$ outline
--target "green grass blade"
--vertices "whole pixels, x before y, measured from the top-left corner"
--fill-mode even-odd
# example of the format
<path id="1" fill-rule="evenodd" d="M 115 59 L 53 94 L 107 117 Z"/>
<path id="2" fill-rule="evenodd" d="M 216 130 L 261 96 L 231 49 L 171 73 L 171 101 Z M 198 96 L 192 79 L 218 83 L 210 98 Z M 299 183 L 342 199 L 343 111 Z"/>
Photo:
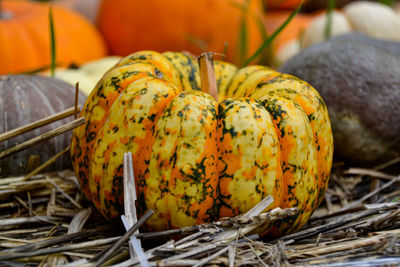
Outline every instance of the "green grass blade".
<path id="1" fill-rule="evenodd" d="M 262 17 L 258 14 L 254 13 L 251 9 L 248 8 L 249 2 L 249 0 L 244 3 L 235 2 L 231 2 L 231 5 L 238 9 L 245 15 L 250 16 L 250 18 L 254 21 L 257 28 L 260 34 L 261 39 L 264 41 L 268 38 L 268 34 L 264 25 L 264 23 Z M 272 55 L 272 49 L 269 49 L 266 53 L 262 53 L 259 58 L 259 61 L 263 63 L 268 63 L 271 61 Z M 242 53 L 241 55 L 237 55 L 238 57 L 236 61 L 240 66 L 242 62 L 243 63 L 248 54 L 249 50 L 248 51 L 249 48 L 247 44 L 246 49 L 246 54 Z M 266 10 L 265 3 L 262 1 L 262 9 L 265 14 Z M 245 25 L 247 30 L 248 26 L 249 25 Z M 249 41 L 247 38 L 247 42 Z"/>
<path id="2" fill-rule="evenodd" d="M 298 41 L 300 45 L 300 50 L 304 50 L 304 43 L 305 29 L 301 29 L 300 31 L 299 29 L 297 40 L 298 38 Z"/>
<path id="3" fill-rule="evenodd" d="M 327 40 L 331 37 L 332 31 L 332 17 L 333 11 L 336 5 L 336 0 L 329 0 L 326 14 L 327 18 L 324 31 L 324 36 L 325 40 Z"/>
<path id="4" fill-rule="evenodd" d="M 263 40 L 266 40 L 268 37 L 268 33 L 264 25 L 263 19 L 256 15 L 254 16 L 253 17 L 253 18 L 255 21 L 258 29 Z"/>
<path id="5" fill-rule="evenodd" d="M 251 62 L 257 58 L 272 42 L 281 32 L 299 12 L 303 4 L 303 2 L 301 2 L 301 3 L 277 29 L 267 38 L 255 52 L 255 53 L 246 60 L 242 66 L 242 67 L 246 66 Z"/>
<path id="6" fill-rule="evenodd" d="M 385 5 L 391 6 L 397 1 L 395 0 L 379 0 L 379 2 Z"/>
<path id="7" fill-rule="evenodd" d="M 50 40 L 50 67 L 51 77 L 54 77 L 56 65 L 56 46 L 55 41 L 56 37 L 55 36 L 55 32 L 53 16 L 53 10 L 51 6 L 49 9 L 49 20 Z"/>
<path id="8" fill-rule="evenodd" d="M 245 21 L 245 19 L 242 19 L 240 23 L 239 33 L 238 37 L 237 56 L 237 60 L 239 64 L 242 64 L 243 59 L 247 57 L 248 41 L 247 24 Z"/>
<path id="9" fill-rule="evenodd" d="M 274 58 L 274 54 L 271 46 L 268 46 L 265 53 L 261 53 L 258 59 L 258 63 L 264 65 L 271 65 L 271 62 L 272 64 Z M 265 27 L 264 22 L 262 18 L 256 14 L 253 16 L 252 16 L 255 22 L 263 42 L 268 39 L 268 33 Z"/>

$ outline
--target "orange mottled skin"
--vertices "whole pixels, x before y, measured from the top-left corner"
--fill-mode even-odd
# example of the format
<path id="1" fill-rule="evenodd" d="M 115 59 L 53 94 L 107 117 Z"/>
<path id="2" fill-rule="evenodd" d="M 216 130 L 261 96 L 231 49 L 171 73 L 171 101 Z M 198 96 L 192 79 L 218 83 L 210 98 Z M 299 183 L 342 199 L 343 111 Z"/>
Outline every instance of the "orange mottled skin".
<path id="1" fill-rule="evenodd" d="M 1 5 L 0 24 L 0 57 L 1 61 L 0 68 L 0 74 L 13 74 L 34 71 L 43 68 L 48 68 L 51 62 L 50 53 L 49 14 L 50 4 L 33 1 L 19 0 L 2 0 L 0 4 Z M 80 65 L 86 62 L 101 58 L 107 56 L 107 50 L 106 45 L 96 27 L 79 14 L 69 9 L 64 8 L 58 5 L 52 5 L 53 12 L 56 43 L 55 41 L 57 57 L 56 60 L 58 66 L 68 67 L 72 64 L 76 65 Z M 1 16 L 6 13 L 10 16 Z"/>
<path id="2" fill-rule="evenodd" d="M 196 59 L 186 54 L 168 52 L 161 54 L 150 51 L 141 51 L 128 56 L 106 73 L 89 96 L 81 115 L 86 117 L 86 124 L 76 129 L 73 136 L 71 152 L 75 171 L 85 193 L 106 218 L 116 218 L 123 210 L 123 153 L 132 151 L 138 201 L 137 206 L 140 217 L 151 208 L 155 212 L 146 225 L 147 230 L 156 231 L 213 221 L 225 216 L 234 216 L 247 211 L 268 195 L 272 195 L 275 201 L 268 209 L 276 207 L 298 207 L 299 213 L 283 222 L 260 229 L 261 234 L 280 234 L 294 231 L 303 226 L 322 199 L 328 182 L 333 150 L 331 129 L 326 107 L 319 95 L 310 85 L 292 76 L 280 74 L 263 66 L 251 66 L 239 70 L 231 64 L 217 61 L 214 65 L 218 89 L 218 101 L 201 90 L 199 70 Z"/>

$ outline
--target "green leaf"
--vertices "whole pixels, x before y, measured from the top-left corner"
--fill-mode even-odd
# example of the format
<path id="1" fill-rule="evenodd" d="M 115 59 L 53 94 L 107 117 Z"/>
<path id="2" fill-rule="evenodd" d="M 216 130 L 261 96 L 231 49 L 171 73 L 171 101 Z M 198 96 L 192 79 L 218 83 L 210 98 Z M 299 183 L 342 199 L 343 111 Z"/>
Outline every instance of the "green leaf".
<path id="1" fill-rule="evenodd" d="M 333 11 L 336 5 L 336 0 L 329 0 L 327 7 L 327 13 L 326 11 L 327 17 L 324 32 L 324 36 L 325 40 L 327 40 L 331 37 L 332 31 L 332 17 Z"/>
<path id="2" fill-rule="evenodd" d="M 298 13 L 303 5 L 303 1 L 302 1 L 299 6 L 295 9 L 283 23 L 265 40 L 252 56 L 251 56 L 246 60 L 242 66 L 242 67 L 246 66 L 251 62 L 257 58 L 264 50 L 270 46 L 272 42 L 290 22 Z"/>
<path id="3" fill-rule="evenodd" d="M 265 53 L 261 53 L 258 60 L 259 64 L 266 65 L 271 65 L 274 60 L 274 54 L 271 46 L 268 46 Z M 261 36 L 263 42 L 268 39 L 268 33 L 264 25 L 264 22 L 262 18 L 257 15 L 256 15 L 252 17 L 254 19 Z"/>
<path id="4" fill-rule="evenodd" d="M 56 37 L 55 36 L 55 32 L 53 16 L 53 11 L 51 6 L 50 5 L 49 12 L 49 20 L 50 40 L 50 67 L 51 77 L 55 77 L 54 76 L 56 65 L 56 48 L 55 41 Z"/>

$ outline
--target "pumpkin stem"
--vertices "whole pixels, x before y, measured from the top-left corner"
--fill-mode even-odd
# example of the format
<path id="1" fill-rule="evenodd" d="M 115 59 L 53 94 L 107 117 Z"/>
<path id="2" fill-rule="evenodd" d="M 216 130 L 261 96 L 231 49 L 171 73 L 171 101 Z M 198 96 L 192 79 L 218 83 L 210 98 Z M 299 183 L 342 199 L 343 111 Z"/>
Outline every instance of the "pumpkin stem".
<path id="1" fill-rule="evenodd" d="M 209 94 L 217 101 L 218 101 L 218 90 L 215 75 L 213 63 L 213 52 L 206 52 L 201 54 L 198 58 L 198 60 L 200 71 L 201 87 L 203 92 L 205 92 Z"/>

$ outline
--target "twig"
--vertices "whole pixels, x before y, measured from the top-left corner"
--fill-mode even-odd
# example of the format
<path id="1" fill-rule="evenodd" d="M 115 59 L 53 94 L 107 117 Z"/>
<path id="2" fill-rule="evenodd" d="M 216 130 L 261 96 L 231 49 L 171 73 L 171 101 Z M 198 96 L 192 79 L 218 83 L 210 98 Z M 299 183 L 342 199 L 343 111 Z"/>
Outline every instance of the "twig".
<path id="1" fill-rule="evenodd" d="M 362 247 L 379 244 L 384 244 L 388 237 L 388 235 L 384 234 L 383 235 L 375 236 L 367 238 L 364 238 L 352 241 L 342 242 L 339 244 L 337 244 L 329 246 L 309 249 L 297 252 L 291 253 L 289 253 L 288 257 L 291 258 L 300 257 L 305 254 L 318 255 L 327 254 L 333 252 L 346 251 L 346 250 L 350 251 L 357 248 Z"/>
<path id="2" fill-rule="evenodd" d="M 387 162 L 386 162 L 374 167 L 374 170 L 379 170 L 384 169 L 390 166 L 400 162 L 400 157 L 396 157 L 398 158 L 395 158 Z"/>
<path id="3" fill-rule="evenodd" d="M 135 235 L 131 235 L 129 239 L 130 239 L 129 247 L 130 251 L 129 250 L 131 258 L 135 258 L 134 256 L 136 255 L 142 267 L 150 267 L 149 263 L 142 247 L 140 241 Z M 122 215 L 121 218 L 126 229 L 127 230 L 132 226 L 128 221 L 124 215 Z"/>
<path id="4" fill-rule="evenodd" d="M 146 256 L 148 259 L 153 258 L 156 252 L 157 251 L 166 247 L 174 248 L 173 247 L 173 241 L 168 241 L 168 242 L 161 245 L 157 247 L 150 249 L 145 252 Z M 116 265 L 115 267 L 129 267 L 139 263 L 139 262 L 137 258 L 133 259 L 132 258 L 122 263 Z"/>
<path id="5" fill-rule="evenodd" d="M 80 112 L 80 107 L 79 105 L 76 107 L 72 107 L 70 108 L 55 114 L 26 125 L 19 127 L 4 133 L 0 134 L 0 142 L 4 141 L 32 130 L 62 119 L 75 114 L 76 112 Z"/>
<path id="6" fill-rule="evenodd" d="M 22 258 L 34 257 L 36 256 L 56 254 L 63 252 L 81 249 L 84 248 L 94 247 L 102 245 L 106 245 L 120 239 L 120 237 L 111 237 L 113 238 L 108 238 L 97 240 L 84 242 L 80 243 L 72 244 L 61 247 L 50 248 L 46 249 L 42 249 L 26 252 L 19 252 L 10 254 L 2 255 L 2 253 L 0 253 L 0 261 L 7 260 Z"/>
<path id="7" fill-rule="evenodd" d="M 220 250 L 216 253 L 212 254 L 212 255 L 201 260 L 196 264 L 192 266 L 194 267 L 199 267 L 203 265 L 208 263 L 208 262 L 225 253 L 229 250 L 230 246 L 226 247 Z"/>
<path id="8" fill-rule="evenodd" d="M 379 209 L 373 209 L 369 210 L 363 211 L 357 214 L 347 218 L 342 218 L 332 222 L 322 225 L 310 228 L 291 234 L 282 237 L 279 239 L 286 241 L 292 240 L 297 241 L 316 235 L 320 233 L 326 232 L 335 228 L 346 224 L 364 217 L 372 215 L 377 213 L 381 210 Z"/>
<path id="9" fill-rule="evenodd" d="M 59 220 L 59 218 L 50 216 L 37 216 L 33 217 L 22 217 L 16 218 L 4 219 L 0 220 L 0 228 L 4 227 L 11 226 L 15 227 L 16 226 L 34 223 L 40 223 L 44 221 L 54 224 L 56 224 L 54 221 L 57 221 Z M 53 221 L 50 220 L 55 220 Z"/>
<path id="10" fill-rule="evenodd" d="M 124 154 L 123 180 L 124 184 L 124 209 L 125 215 L 130 226 L 137 222 L 137 213 L 135 203 L 137 199 L 136 193 L 134 173 L 133 167 L 132 154 L 133 153 L 129 152 Z"/>
<path id="11" fill-rule="evenodd" d="M 268 265 L 262 260 L 257 252 L 251 244 L 249 244 L 249 246 L 251 250 L 254 254 L 255 256 L 258 260 L 263 266 L 268 267 Z"/>
<path id="12" fill-rule="evenodd" d="M 32 202 L 31 195 L 29 191 L 27 193 L 28 202 L 29 210 L 29 215 L 32 216 L 33 216 L 37 214 L 33 211 Z"/>
<path id="13" fill-rule="evenodd" d="M 211 243 L 201 247 L 193 249 L 189 251 L 176 255 L 172 256 L 162 260 L 161 263 L 162 264 L 167 263 L 171 261 L 176 261 L 174 260 L 182 259 L 196 255 L 201 253 L 207 251 L 214 249 L 218 246 L 212 243 Z"/>
<path id="14" fill-rule="evenodd" d="M 236 245 L 231 245 L 230 247 L 229 245 L 228 257 L 229 263 L 229 267 L 234 267 L 235 263 L 236 251 Z"/>
<path id="15" fill-rule="evenodd" d="M 24 243 L 24 245 L 29 244 L 31 244 L 35 242 L 36 241 L 30 240 L 23 240 L 15 238 L 7 237 L 0 237 L 0 240 L 10 241 L 20 243 Z"/>
<path id="16" fill-rule="evenodd" d="M 34 170 L 23 178 L 22 181 L 25 181 L 29 179 L 33 176 L 37 174 L 52 164 L 60 157 L 68 151 L 70 151 L 69 150 L 71 146 L 69 144 L 69 146 L 60 152 L 58 153 L 47 161 Z"/>
<path id="17" fill-rule="evenodd" d="M 365 196 L 358 200 L 353 202 L 347 206 L 339 210 L 340 211 L 341 211 L 355 207 L 362 203 L 366 200 L 373 196 L 379 192 L 387 188 L 393 184 L 400 181 L 400 176 L 398 176 L 382 186 L 365 195 Z"/>
<path id="18" fill-rule="evenodd" d="M 69 226 L 67 234 L 70 234 L 75 233 L 81 231 L 86 222 L 89 218 L 92 212 L 92 209 L 90 208 L 86 208 L 88 209 L 84 209 L 77 213 L 73 218 Z"/>
<path id="19" fill-rule="evenodd" d="M 362 211 L 368 209 L 365 205 L 360 204 L 360 205 L 341 211 L 336 211 L 332 213 L 326 215 L 318 216 L 314 216 L 309 220 L 312 222 L 320 220 L 324 220 L 339 216 L 355 212 Z"/>
<path id="20" fill-rule="evenodd" d="M 156 267 L 169 267 L 186 266 L 193 266 L 199 262 L 199 260 L 187 259 L 177 259 L 179 260 L 175 260 L 167 263 L 160 262 L 162 263 L 158 262 L 157 263 Z"/>
<path id="21" fill-rule="evenodd" d="M 269 206 L 273 203 L 273 197 L 269 195 L 266 197 L 251 209 L 243 215 L 237 217 L 246 219 L 258 216 L 263 211 Z M 236 237 L 237 233 L 237 229 L 231 229 L 223 232 L 218 236 L 216 237 L 215 241 L 221 241 L 228 242 Z M 260 224 L 251 224 L 253 225 L 245 226 L 242 230 L 245 235 L 246 234 L 252 231 L 257 228 Z M 267 215 L 267 220 L 269 219 Z"/>
<path id="22" fill-rule="evenodd" d="M 65 197 L 76 207 L 80 209 L 82 209 L 82 206 L 78 203 L 70 196 L 61 189 L 63 188 L 61 188 L 46 175 L 45 176 L 46 180 L 52 184 L 55 188 L 58 191 Z"/>
<path id="23" fill-rule="evenodd" d="M 239 240 L 240 233 L 238 230 L 236 238 L 230 245 L 230 247 L 228 255 L 229 267 L 234 267 L 235 265 L 235 261 L 237 250 L 237 248 Z"/>
<path id="24" fill-rule="evenodd" d="M 124 167 L 123 171 L 124 185 L 124 207 L 125 215 L 121 216 L 122 221 L 126 230 L 133 226 L 137 221 L 137 213 L 135 203 L 137 199 L 136 192 L 134 172 L 133 165 L 132 152 L 127 152 L 129 153 L 124 153 Z M 129 250 L 131 258 L 137 257 L 142 267 L 149 267 L 150 265 L 147 259 L 142 247 L 141 242 L 135 235 L 130 235 Z M 138 233 L 138 230 L 135 232 Z"/>
<path id="25" fill-rule="evenodd" d="M 288 259 L 286 251 L 286 247 L 283 241 L 282 243 L 282 240 L 278 240 L 278 242 L 277 246 L 280 252 L 282 258 L 284 262 L 287 262 Z"/>
<path id="26" fill-rule="evenodd" d="M 380 179 L 376 178 L 371 178 L 370 183 L 370 192 L 372 192 L 378 190 L 379 190 L 380 186 Z M 372 196 L 370 200 L 371 203 L 376 203 L 378 200 L 378 195 L 376 194 Z"/>
<path id="27" fill-rule="evenodd" d="M 363 223 L 362 227 L 365 228 L 381 229 L 385 229 L 385 224 L 389 223 L 394 220 L 398 221 L 400 213 L 400 210 L 395 210 L 389 211 L 379 215 L 377 215 L 371 218 L 364 222 Z"/>
<path id="28" fill-rule="evenodd" d="M 51 190 L 50 197 L 47 207 L 46 214 L 49 216 L 51 216 L 53 212 L 54 207 L 56 202 L 56 189 L 53 187 Z"/>
<path id="29" fill-rule="evenodd" d="M 243 217 L 248 217 L 248 218 L 256 216 L 263 212 L 266 208 L 270 206 L 273 202 L 274 201 L 272 196 L 269 195 L 262 200 L 256 205 L 248 211 L 246 213 Z"/>
<path id="30" fill-rule="evenodd" d="M 190 226 L 178 229 L 172 229 L 163 231 L 155 232 L 144 233 L 140 233 L 136 235 L 137 237 L 144 240 L 147 239 L 152 239 L 169 236 L 174 235 L 183 234 L 187 234 L 195 232 L 199 230 L 199 226 L 195 225 L 194 226 Z"/>
<path id="31" fill-rule="evenodd" d="M 150 210 L 146 212 L 146 214 L 142 216 L 132 228 L 128 231 L 113 245 L 103 253 L 103 252 L 94 258 L 94 260 L 97 260 L 96 265 L 96 266 L 100 266 L 101 265 L 110 257 L 111 257 L 122 244 L 128 241 L 129 237 L 136 232 L 137 228 L 138 229 L 153 215 L 154 211 L 150 209 Z"/>
<path id="32" fill-rule="evenodd" d="M 57 128 L 52 130 L 45 133 L 13 147 L 2 152 L 0 152 L 0 160 L 5 158 L 11 155 L 28 148 L 34 145 L 41 143 L 45 141 L 61 134 L 69 131 L 85 123 L 85 118 L 83 117 L 68 123 L 63 126 Z"/>
<path id="33" fill-rule="evenodd" d="M 274 210 L 254 216 L 249 218 L 242 215 L 232 218 L 225 218 L 220 221 L 198 225 L 190 226 L 178 229 L 174 229 L 163 231 L 151 233 L 140 233 L 135 236 L 141 239 L 146 239 L 162 237 L 179 234 L 187 234 L 199 231 L 200 229 L 209 230 L 218 228 L 222 227 L 229 228 L 231 229 L 221 233 L 221 236 L 217 236 L 219 240 L 225 240 L 229 235 L 229 238 L 232 234 L 235 238 L 237 234 L 237 230 L 231 230 L 232 227 L 237 228 L 240 226 L 247 228 L 250 226 L 254 228 L 261 224 L 274 221 L 283 217 L 295 215 L 298 212 L 296 208 L 285 209 L 275 208 Z M 259 203 L 260 210 L 264 210 L 269 204 L 272 198 L 267 197 L 264 201 Z M 204 235 L 204 232 L 200 232 L 184 238 L 176 242 L 176 246 L 188 238 L 196 238 L 199 236 Z M 253 212 L 248 213 L 252 214 Z M 226 233 L 229 231 L 229 234 Z"/>
<path id="34" fill-rule="evenodd" d="M 390 175 L 379 171 L 367 169 L 359 168 L 351 168 L 348 170 L 343 172 L 346 174 L 361 175 L 365 175 L 370 176 L 376 178 L 386 179 L 389 180 L 396 179 L 396 176 Z"/>
<path id="35" fill-rule="evenodd" d="M 325 195 L 325 200 L 328 211 L 328 214 L 331 214 L 333 211 L 333 207 L 331 199 L 331 193 L 330 195 L 329 191 L 328 189 Z"/>
<path id="36" fill-rule="evenodd" d="M 79 232 L 64 235 L 55 237 L 49 240 L 37 241 L 33 243 L 9 249 L 1 250 L 0 254 L 10 254 L 20 252 L 24 252 L 36 250 L 57 245 L 70 242 L 78 241 L 85 238 L 93 236 L 104 230 L 110 228 L 107 226 L 102 226 L 102 227 L 86 230 Z"/>
<path id="37" fill-rule="evenodd" d="M 205 235 L 206 233 L 202 231 L 200 231 L 185 237 L 181 239 L 176 242 L 175 241 L 175 245 L 176 247 L 189 242 L 194 240 L 201 236 Z"/>
<path id="38" fill-rule="evenodd" d="M 77 119 L 78 117 L 78 113 L 79 113 L 78 109 L 79 101 L 79 82 L 76 82 L 75 87 L 75 104 L 74 108 L 75 107 L 74 111 L 75 111 L 74 115 L 74 119 Z"/>
<path id="39" fill-rule="evenodd" d="M 315 245 L 315 247 L 318 247 L 321 239 L 322 237 L 322 233 L 319 233 L 316 240 Z"/>
<path id="40" fill-rule="evenodd" d="M 383 196 L 379 198 L 375 204 L 381 203 L 385 203 L 386 202 L 390 200 L 388 199 L 392 199 L 391 198 L 400 196 L 400 190 L 396 190 Z M 393 203 L 392 201 L 391 203 Z"/>

